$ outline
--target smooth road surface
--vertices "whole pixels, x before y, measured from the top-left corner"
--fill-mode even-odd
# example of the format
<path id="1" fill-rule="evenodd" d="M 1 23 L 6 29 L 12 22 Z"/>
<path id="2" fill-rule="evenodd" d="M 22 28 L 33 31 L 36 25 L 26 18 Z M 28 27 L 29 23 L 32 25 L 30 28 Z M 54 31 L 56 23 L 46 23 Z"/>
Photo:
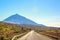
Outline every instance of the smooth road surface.
<path id="1" fill-rule="evenodd" d="M 33 30 L 31 31 L 25 35 L 18 39 L 19 40 L 52 40 L 52 39 L 43 35 L 37 33 Z"/>

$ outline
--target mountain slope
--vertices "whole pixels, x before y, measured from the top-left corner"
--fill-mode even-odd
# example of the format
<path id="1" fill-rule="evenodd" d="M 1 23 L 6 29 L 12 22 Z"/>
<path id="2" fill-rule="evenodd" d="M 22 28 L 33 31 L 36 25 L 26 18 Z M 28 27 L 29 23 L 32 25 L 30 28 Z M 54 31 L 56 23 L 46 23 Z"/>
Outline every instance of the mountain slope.
<path id="1" fill-rule="evenodd" d="M 5 19 L 4 22 L 6 22 L 16 24 L 26 24 L 37 25 L 37 23 L 35 23 L 35 22 L 24 17 L 20 15 L 16 14 L 14 15 L 13 15 Z M 42 24 L 41 23 L 41 25 L 42 25 Z"/>

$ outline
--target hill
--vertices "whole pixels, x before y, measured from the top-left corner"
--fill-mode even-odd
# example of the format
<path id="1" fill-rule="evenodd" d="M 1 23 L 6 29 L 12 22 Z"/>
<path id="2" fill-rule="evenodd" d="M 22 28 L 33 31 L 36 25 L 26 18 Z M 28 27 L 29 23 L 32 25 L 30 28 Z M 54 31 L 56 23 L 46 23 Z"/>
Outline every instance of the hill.
<path id="1" fill-rule="evenodd" d="M 3 39 L 1 40 L 8 40 L 6 38 L 10 39 L 15 35 L 22 34 L 23 33 L 31 31 L 29 30 L 31 29 L 27 27 L 23 27 L 19 25 L 13 24 L 2 22 L 0 22 L 0 40 Z M 4 38 L 5 38 L 6 39 L 4 39 Z"/>

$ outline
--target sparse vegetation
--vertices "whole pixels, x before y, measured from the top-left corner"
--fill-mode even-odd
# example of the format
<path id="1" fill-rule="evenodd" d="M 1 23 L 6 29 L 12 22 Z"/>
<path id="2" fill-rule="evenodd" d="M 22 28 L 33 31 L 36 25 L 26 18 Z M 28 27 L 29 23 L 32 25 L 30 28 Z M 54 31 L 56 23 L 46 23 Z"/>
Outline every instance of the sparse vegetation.
<path id="1" fill-rule="evenodd" d="M 60 40 L 60 30 L 58 30 L 60 29 L 56 30 L 52 29 L 54 30 L 50 29 L 48 30 L 37 30 L 35 31 L 41 34 L 49 37 L 55 40 Z"/>
<path id="2" fill-rule="evenodd" d="M 46 34 L 52 35 L 58 37 L 58 40 L 60 40 L 60 29 L 56 28 L 51 28 L 43 27 L 39 27 L 31 25 L 21 25 L 13 24 L 2 22 L 0 22 L 0 40 L 11 40 L 13 36 L 18 35 L 23 33 L 28 32 L 32 29 L 41 34 L 47 35 Z M 30 27 L 31 26 L 33 27 Z M 16 40 L 16 39 L 15 38 L 15 40 Z"/>
<path id="3" fill-rule="evenodd" d="M 31 29 L 27 27 L 23 27 L 19 25 L 13 24 L 2 22 L 0 22 L 0 40 L 11 40 L 12 37 L 16 35 L 21 34 L 27 32 L 31 31 L 29 30 Z"/>

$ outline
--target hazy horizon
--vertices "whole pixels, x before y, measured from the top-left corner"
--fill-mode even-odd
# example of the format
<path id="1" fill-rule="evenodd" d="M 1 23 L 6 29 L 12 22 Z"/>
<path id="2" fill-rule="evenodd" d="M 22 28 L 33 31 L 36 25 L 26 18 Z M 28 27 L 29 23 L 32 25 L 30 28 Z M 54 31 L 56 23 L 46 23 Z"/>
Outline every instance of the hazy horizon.
<path id="1" fill-rule="evenodd" d="M 25 17 L 39 24 L 43 24 L 47 26 L 60 27 L 60 0 L 0 0 L 0 21 L 2 21 L 12 15 L 16 14 L 16 13 Z"/>

